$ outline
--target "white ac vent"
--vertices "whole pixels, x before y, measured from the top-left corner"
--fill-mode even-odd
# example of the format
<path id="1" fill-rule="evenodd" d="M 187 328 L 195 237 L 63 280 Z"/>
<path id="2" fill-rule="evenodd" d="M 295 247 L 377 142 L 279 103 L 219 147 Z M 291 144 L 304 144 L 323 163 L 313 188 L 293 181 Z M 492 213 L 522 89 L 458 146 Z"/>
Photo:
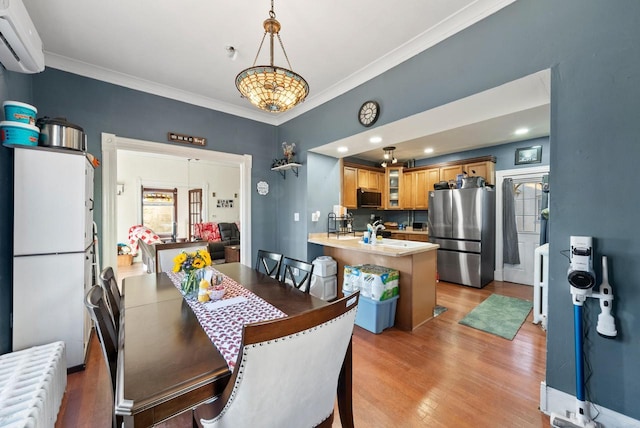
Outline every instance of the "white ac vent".
<path id="1" fill-rule="evenodd" d="M 0 63 L 8 70 L 24 73 L 37 73 L 43 71 L 45 67 L 42 42 L 32 21 L 24 5 L 21 0 L 0 0 Z"/>

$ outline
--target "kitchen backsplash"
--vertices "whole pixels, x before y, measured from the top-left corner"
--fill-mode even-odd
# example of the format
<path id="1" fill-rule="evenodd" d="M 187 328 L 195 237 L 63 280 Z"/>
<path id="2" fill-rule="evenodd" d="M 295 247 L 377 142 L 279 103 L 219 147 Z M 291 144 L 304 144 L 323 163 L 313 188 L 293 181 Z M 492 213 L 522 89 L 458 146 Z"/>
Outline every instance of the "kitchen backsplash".
<path id="1" fill-rule="evenodd" d="M 428 210 L 389 210 L 367 209 L 361 208 L 359 209 L 348 210 L 349 214 L 353 215 L 353 224 L 354 230 L 359 231 L 366 230 L 367 224 L 372 223 L 378 218 L 383 222 L 395 222 L 406 226 L 410 226 L 415 222 L 427 223 Z"/>

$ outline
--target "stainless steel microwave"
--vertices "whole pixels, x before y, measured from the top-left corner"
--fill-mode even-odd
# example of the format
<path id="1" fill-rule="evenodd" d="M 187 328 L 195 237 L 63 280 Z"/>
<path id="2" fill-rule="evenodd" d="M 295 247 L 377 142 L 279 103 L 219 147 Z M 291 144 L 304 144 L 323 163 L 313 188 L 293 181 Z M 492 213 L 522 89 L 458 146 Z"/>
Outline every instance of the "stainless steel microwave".
<path id="1" fill-rule="evenodd" d="M 357 193 L 357 204 L 359 208 L 378 208 L 382 206 L 382 196 L 381 192 L 367 189 L 363 188 L 358 188 Z"/>

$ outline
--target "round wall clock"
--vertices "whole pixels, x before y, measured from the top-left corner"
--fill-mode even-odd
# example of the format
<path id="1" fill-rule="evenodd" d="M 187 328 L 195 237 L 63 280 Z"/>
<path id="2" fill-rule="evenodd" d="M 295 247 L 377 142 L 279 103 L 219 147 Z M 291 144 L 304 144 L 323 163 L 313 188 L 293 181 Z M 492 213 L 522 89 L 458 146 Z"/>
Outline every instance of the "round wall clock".
<path id="1" fill-rule="evenodd" d="M 361 107 L 358 114 L 358 117 L 361 124 L 366 127 L 372 126 L 377 120 L 379 116 L 380 110 L 379 104 L 375 101 L 370 100 L 365 102 Z"/>
<path id="2" fill-rule="evenodd" d="M 257 190 L 258 194 L 263 196 L 268 194 L 269 190 L 269 186 L 267 182 L 263 181 L 261 181 L 257 183 Z"/>

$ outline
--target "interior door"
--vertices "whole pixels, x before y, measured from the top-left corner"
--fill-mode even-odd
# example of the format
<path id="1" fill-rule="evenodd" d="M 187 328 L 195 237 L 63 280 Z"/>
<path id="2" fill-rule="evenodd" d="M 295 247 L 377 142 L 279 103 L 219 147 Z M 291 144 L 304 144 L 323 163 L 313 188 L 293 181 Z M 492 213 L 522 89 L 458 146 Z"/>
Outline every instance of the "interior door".
<path id="1" fill-rule="evenodd" d="M 202 195 L 202 189 L 190 189 L 188 193 L 189 205 L 189 234 L 188 238 L 195 236 L 195 223 L 202 223 L 202 210 L 203 206 Z"/>
<path id="2" fill-rule="evenodd" d="M 520 258 L 520 264 L 504 264 L 503 269 L 504 281 L 529 285 L 533 285 L 534 273 L 534 252 L 536 247 L 539 246 L 540 232 L 540 216 L 542 197 L 542 174 L 519 178 L 513 178 L 515 191 L 515 207 L 516 223 L 518 235 L 518 247 Z"/>

